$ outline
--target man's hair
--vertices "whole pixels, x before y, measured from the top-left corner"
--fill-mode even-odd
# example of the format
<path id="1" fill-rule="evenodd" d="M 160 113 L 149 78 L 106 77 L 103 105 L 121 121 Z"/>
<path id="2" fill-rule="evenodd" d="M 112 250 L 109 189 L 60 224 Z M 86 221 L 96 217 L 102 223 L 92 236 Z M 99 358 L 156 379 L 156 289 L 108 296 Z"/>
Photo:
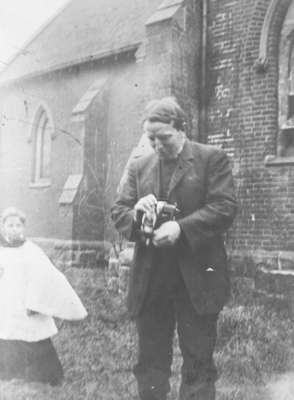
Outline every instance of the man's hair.
<path id="1" fill-rule="evenodd" d="M 185 113 L 178 103 L 175 97 L 165 97 L 164 98 L 150 101 L 146 106 L 143 118 L 143 124 L 145 121 L 154 122 L 160 122 L 168 124 L 173 123 L 174 128 L 179 131 L 185 131 L 186 122 L 187 118 Z"/>
<path id="2" fill-rule="evenodd" d="M 10 217 L 18 217 L 22 223 L 23 224 L 25 224 L 26 220 L 26 217 L 24 213 L 20 210 L 14 207 L 8 207 L 2 211 L 0 218 L 0 220 L 2 224 L 5 223 L 6 219 Z"/>

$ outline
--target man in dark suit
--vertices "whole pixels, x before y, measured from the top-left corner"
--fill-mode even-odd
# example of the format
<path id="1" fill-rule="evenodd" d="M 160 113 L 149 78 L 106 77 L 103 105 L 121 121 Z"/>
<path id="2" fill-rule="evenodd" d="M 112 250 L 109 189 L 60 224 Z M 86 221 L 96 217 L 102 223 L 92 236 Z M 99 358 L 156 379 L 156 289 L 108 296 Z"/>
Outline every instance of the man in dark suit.
<path id="1" fill-rule="evenodd" d="M 155 152 L 137 159 L 129 165 L 127 176 L 112 210 L 112 217 L 117 229 L 129 240 L 136 242 L 133 263 L 131 271 L 128 298 L 129 311 L 136 322 L 138 334 L 138 362 L 134 369 L 141 400 L 165 400 L 169 389 L 170 368 L 172 361 L 172 343 L 176 325 L 183 359 L 180 393 L 180 400 L 215 400 L 215 389 L 216 371 L 213 360 L 213 354 L 216 338 L 217 318 L 229 294 L 229 282 L 226 255 L 222 235 L 231 225 L 237 209 L 229 161 L 224 152 L 212 146 L 189 141 L 185 134 L 185 114 L 174 98 L 164 98 L 149 103 L 145 111 L 144 130 Z M 175 220 L 165 221 L 153 231 L 149 244 L 140 228 L 143 215 L 151 216 L 160 199 L 176 205 L 179 210 Z"/>

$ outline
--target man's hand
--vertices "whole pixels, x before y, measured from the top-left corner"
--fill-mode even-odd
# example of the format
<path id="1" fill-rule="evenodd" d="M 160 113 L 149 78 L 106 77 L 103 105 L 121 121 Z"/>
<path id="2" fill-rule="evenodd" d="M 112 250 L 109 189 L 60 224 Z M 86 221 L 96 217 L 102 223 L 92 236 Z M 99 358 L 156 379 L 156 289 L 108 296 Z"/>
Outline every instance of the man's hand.
<path id="1" fill-rule="evenodd" d="M 181 232 L 181 230 L 179 224 L 175 221 L 168 221 L 164 223 L 159 227 L 159 228 L 154 231 L 154 235 L 153 236 L 152 241 L 155 247 L 163 247 L 170 246 L 174 245 L 177 240 L 179 239 Z"/>
<path id="2" fill-rule="evenodd" d="M 135 220 L 138 221 L 138 215 L 141 211 L 141 213 L 152 214 L 153 210 L 157 203 L 157 199 L 156 198 L 153 194 L 150 194 L 146 196 L 141 198 L 136 204 L 134 208 L 135 212 Z"/>

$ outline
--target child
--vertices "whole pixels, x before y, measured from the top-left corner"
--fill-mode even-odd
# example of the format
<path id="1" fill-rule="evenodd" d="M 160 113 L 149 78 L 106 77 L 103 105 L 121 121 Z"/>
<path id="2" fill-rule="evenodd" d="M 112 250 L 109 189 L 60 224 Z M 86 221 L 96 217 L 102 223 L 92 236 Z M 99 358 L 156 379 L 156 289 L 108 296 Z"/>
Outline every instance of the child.
<path id="1" fill-rule="evenodd" d="M 14 208 L 8 208 L 2 214 L 1 221 L 0 272 L 0 379 L 6 379 L 20 378 L 29 381 L 36 381 L 57 385 L 61 383 L 63 376 L 63 370 L 50 338 L 57 333 L 57 328 L 52 317 L 71 320 L 78 320 L 86 317 L 87 313 L 79 298 L 62 273 L 56 269 L 42 250 L 36 245 L 25 238 L 24 230 L 25 224 L 25 217 L 22 212 Z"/>

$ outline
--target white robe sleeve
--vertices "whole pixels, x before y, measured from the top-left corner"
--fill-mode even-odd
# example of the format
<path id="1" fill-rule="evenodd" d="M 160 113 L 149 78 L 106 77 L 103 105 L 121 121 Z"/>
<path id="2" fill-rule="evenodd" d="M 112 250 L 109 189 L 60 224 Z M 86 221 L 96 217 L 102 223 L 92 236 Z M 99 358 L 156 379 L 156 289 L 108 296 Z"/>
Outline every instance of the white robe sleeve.
<path id="1" fill-rule="evenodd" d="M 32 243 L 28 243 L 28 267 L 26 299 L 25 304 L 27 309 L 35 311 L 42 314 L 67 320 L 78 320 L 83 319 L 87 316 L 87 312 L 78 296 L 65 277 L 51 262 L 42 250 L 37 246 Z"/>

